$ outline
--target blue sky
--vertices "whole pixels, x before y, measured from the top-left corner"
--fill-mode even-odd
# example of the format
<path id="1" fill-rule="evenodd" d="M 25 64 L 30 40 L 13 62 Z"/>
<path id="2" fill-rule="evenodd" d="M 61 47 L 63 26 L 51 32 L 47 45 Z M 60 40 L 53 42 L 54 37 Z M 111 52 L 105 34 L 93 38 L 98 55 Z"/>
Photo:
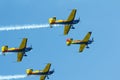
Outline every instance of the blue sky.
<path id="1" fill-rule="evenodd" d="M 119 59 L 120 53 L 119 44 L 120 40 L 119 36 L 120 32 L 119 29 L 120 23 L 119 25 L 120 17 L 120 10 L 119 12 L 120 4 L 119 6 L 120 1 L 118 0 L 99 0 L 101 1 L 93 0 L 79 0 L 81 1 L 75 0 L 66 1 L 64 0 L 49 0 L 51 1 L 45 0 L 44 1 L 38 0 L 1 0 L 0 3 L 0 26 L 5 26 L 33 24 L 44 24 L 48 23 L 48 18 L 55 16 L 59 19 L 66 19 L 73 8 L 77 8 L 77 13 L 76 18 L 80 17 L 81 21 L 78 25 L 73 25 L 77 28 L 75 30 L 71 30 L 67 36 L 63 36 L 63 28 L 65 27 L 46 28 L 34 29 L 27 30 L 11 31 L 4 31 L 0 32 L 0 46 L 7 45 L 10 47 L 18 47 L 23 37 L 27 37 L 28 39 L 28 46 L 32 45 L 33 46 L 33 50 L 27 53 L 29 57 L 24 57 L 22 62 L 17 64 L 16 59 L 16 54 L 12 54 L 5 56 L 0 56 L 0 75 L 8 75 L 21 74 L 25 74 L 25 70 L 28 68 L 39 69 L 43 69 L 45 65 L 49 62 L 49 63 L 53 63 L 51 69 L 55 69 L 55 73 L 53 75 L 49 76 L 51 80 L 106 80 L 119 80 L 120 68 L 119 70 L 120 64 L 120 57 Z M 67 38 L 79 39 L 83 39 L 87 32 L 90 32 L 88 31 L 92 31 L 92 37 L 94 37 L 94 43 L 90 45 L 90 49 L 85 49 L 83 53 L 78 53 L 79 45 L 72 45 L 68 47 L 65 42 Z M 17 79 L 20 80 L 39 80 L 39 76 L 31 76 L 33 77 L 29 77 L 22 79 Z"/>

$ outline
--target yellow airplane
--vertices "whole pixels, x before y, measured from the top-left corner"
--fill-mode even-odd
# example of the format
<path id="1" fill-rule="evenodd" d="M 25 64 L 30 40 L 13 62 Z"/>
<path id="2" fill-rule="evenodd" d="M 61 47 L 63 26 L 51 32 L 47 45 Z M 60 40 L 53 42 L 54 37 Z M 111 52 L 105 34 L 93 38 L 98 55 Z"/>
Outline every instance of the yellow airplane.
<path id="1" fill-rule="evenodd" d="M 52 25 L 57 24 L 61 24 L 65 25 L 64 31 L 64 35 L 67 35 L 70 29 L 75 29 L 73 26 L 73 25 L 78 23 L 80 20 L 80 18 L 75 20 L 74 20 L 76 13 L 77 10 L 75 9 L 73 9 L 69 16 L 67 20 L 56 20 L 56 17 L 50 18 L 49 17 L 49 22 L 51 29 L 52 27 Z"/>
<path id="2" fill-rule="evenodd" d="M 33 48 L 31 47 L 26 47 L 27 42 L 27 38 L 23 38 L 23 39 L 19 47 L 20 48 L 8 48 L 8 46 L 2 46 L 2 47 L 1 51 L 2 49 L 2 53 L 4 56 L 6 52 L 17 52 L 18 53 L 17 56 L 17 62 L 23 61 L 22 60 L 23 56 L 28 56 L 24 53 L 29 51 Z"/>
<path id="3" fill-rule="evenodd" d="M 54 70 L 52 70 L 50 71 L 51 64 L 49 62 L 43 70 L 37 70 L 33 71 L 33 69 L 27 69 L 26 72 L 27 75 L 41 75 L 40 80 L 45 80 L 46 76 L 47 78 L 48 79 L 49 79 L 48 75 L 50 75 L 54 73 Z"/>
<path id="4" fill-rule="evenodd" d="M 84 49 L 86 45 L 86 48 L 90 48 L 88 46 L 88 44 L 90 44 L 94 41 L 92 37 L 92 40 L 89 40 L 90 36 L 91 36 L 92 32 L 88 32 L 86 36 L 85 36 L 83 40 L 74 40 L 71 38 L 67 39 L 66 42 L 67 46 L 70 46 L 72 44 L 81 44 L 79 50 L 79 52 L 82 52 Z"/>

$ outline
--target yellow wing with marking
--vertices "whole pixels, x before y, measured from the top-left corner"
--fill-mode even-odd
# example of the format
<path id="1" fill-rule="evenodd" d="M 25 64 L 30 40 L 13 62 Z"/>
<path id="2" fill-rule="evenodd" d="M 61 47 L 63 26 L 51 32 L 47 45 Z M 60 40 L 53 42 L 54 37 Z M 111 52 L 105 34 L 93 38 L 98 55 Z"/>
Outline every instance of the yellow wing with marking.
<path id="1" fill-rule="evenodd" d="M 46 76 L 44 75 L 43 74 L 40 78 L 40 80 L 45 80 Z"/>
<path id="2" fill-rule="evenodd" d="M 79 52 L 82 52 L 84 49 L 86 45 L 87 44 L 81 44 L 80 47 Z"/>
<path id="3" fill-rule="evenodd" d="M 69 16 L 67 20 L 69 21 L 74 20 L 76 13 L 77 10 L 75 9 L 73 9 Z"/>
<path id="4" fill-rule="evenodd" d="M 23 39 L 19 47 L 21 49 L 26 47 L 27 42 L 27 38 L 23 38 Z"/>
<path id="5" fill-rule="evenodd" d="M 23 52 L 18 52 L 17 57 L 17 62 L 21 62 L 24 54 Z"/>
<path id="6" fill-rule="evenodd" d="M 51 66 L 51 64 L 49 62 L 44 69 L 43 72 L 48 72 Z"/>
<path id="7" fill-rule="evenodd" d="M 70 21 L 74 20 L 76 13 L 77 10 L 75 9 L 73 9 L 69 16 L 67 20 Z M 65 25 L 64 31 L 64 35 L 67 35 L 72 25 Z"/>
<path id="8" fill-rule="evenodd" d="M 82 41 L 88 42 L 89 39 L 92 33 L 93 32 L 88 32 L 87 34 Z"/>
<path id="9" fill-rule="evenodd" d="M 64 30 L 64 35 L 67 35 L 71 27 L 71 25 L 65 25 Z"/>
<path id="10" fill-rule="evenodd" d="M 84 42 L 88 42 L 89 39 L 92 33 L 93 32 L 88 32 L 87 34 L 82 41 Z M 79 50 L 79 52 L 82 52 L 84 49 L 86 45 L 87 44 L 81 44 Z"/>

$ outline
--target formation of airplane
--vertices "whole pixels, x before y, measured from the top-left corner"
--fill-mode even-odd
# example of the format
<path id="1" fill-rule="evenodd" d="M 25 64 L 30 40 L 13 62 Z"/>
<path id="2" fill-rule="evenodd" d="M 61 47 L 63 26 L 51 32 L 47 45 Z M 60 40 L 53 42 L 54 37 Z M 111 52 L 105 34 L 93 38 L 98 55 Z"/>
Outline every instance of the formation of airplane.
<path id="1" fill-rule="evenodd" d="M 67 39 L 66 42 L 67 46 L 70 46 L 72 44 L 80 44 L 79 52 L 82 52 L 86 46 L 87 49 L 88 47 L 89 49 L 88 44 L 90 44 L 94 41 L 92 37 L 92 40 L 89 40 L 92 33 L 93 32 L 88 32 L 86 36 L 85 36 L 83 40 L 74 40 L 71 38 Z"/>
<path id="2" fill-rule="evenodd" d="M 64 35 L 67 35 L 69 33 L 70 29 L 75 29 L 73 26 L 73 25 L 78 23 L 80 20 L 81 19 L 75 19 L 76 14 L 77 10 L 75 9 L 73 9 L 70 14 L 67 20 L 56 20 L 56 17 L 50 18 L 49 21 L 50 26 L 52 29 L 52 25 L 56 24 L 60 24 L 65 25 L 64 30 Z M 27 52 L 31 51 L 32 49 L 32 47 L 26 47 L 27 43 L 28 38 L 27 40 L 27 38 L 23 38 L 21 43 L 19 47 L 20 48 L 8 48 L 8 47 L 7 45 L 3 46 L 2 45 L 1 51 L 2 49 L 2 54 L 4 55 L 8 52 L 13 52 L 17 53 L 17 62 L 21 62 L 23 57 L 23 56 L 27 56 L 26 53 Z M 83 51 L 85 47 L 88 48 L 90 47 L 88 45 L 92 43 L 94 41 L 92 37 L 91 41 L 90 39 L 92 32 L 88 32 L 84 38 L 83 40 L 74 40 L 71 38 L 67 39 L 66 42 L 67 46 L 70 46 L 72 44 L 78 44 L 80 45 L 79 52 L 83 52 Z M 49 79 L 49 78 L 48 76 L 54 73 L 54 70 L 50 70 L 51 64 L 52 63 L 48 63 L 44 69 L 42 70 L 34 70 L 33 72 L 33 69 L 28 69 L 27 68 L 26 73 L 29 77 L 29 75 L 38 75 L 40 76 L 40 80 L 45 80 L 46 78 Z"/>
<path id="3" fill-rule="evenodd" d="M 47 78 L 48 79 L 49 79 L 48 75 L 50 75 L 54 73 L 54 70 L 52 70 L 50 71 L 51 64 L 49 62 L 43 70 L 37 70 L 33 71 L 33 69 L 27 69 L 26 71 L 27 75 L 40 75 L 40 80 L 45 80 L 46 76 Z"/>
<path id="4" fill-rule="evenodd" d="M 6 52 L 16 52 L 17 54 L 17 62 L 21 62 L 23 57 L 23 56 L 27 56 L 26 53 L 27 52 L 33 49 L 31 48 L 33 47 L 26 47 L 27 42 L 27 38 L 23 38 L 23 39 L 19 47 L 20 48 L 8 48 L 8 46 L 6 45 L 1 47 L 3 48 L 0 50 L 2 50 L 2 54 L 5 55 Z"/>
<path id="5" fill-rule="evenodd" d="M 51 29 L 52 27 L 52 25 L 56 24 L 60 24 L 65 25 L 64 30 L 64 35 L 67 35 L 70 29 L 75 29 L 73 26 L 73 25 L 78 23 L 80 21 L 80 17 L 79 19 L 74 19 L 76 15 L 76 11 L 78 10 L 74 9 L 73 9 L 69 16 L 67 20 L 56 20 L 56 17 L 50 18 L 49 17 L 49 22 Z"/>

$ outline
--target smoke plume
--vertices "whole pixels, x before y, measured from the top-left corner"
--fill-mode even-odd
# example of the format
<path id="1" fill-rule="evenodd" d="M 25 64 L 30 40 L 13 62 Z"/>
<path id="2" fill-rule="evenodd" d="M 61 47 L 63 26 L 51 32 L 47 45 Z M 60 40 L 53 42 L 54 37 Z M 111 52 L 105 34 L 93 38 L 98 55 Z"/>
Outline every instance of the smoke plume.
<path id="1" fill-rule="evenodd" d="M 21 75 L 10 75 L 4 76 L 0 75 L 0 80 L 10 80 L 15 79 L 19 79 L 27 77 L 27 75 L 25 74 Z"/>
<path id="2" fill-rule="evenodd" d="M 33 29 L 46 28 L 51 26 L 48 24 L 38 24 L 40 25 L 36 24 L 30 24 L 32 25 L 28 25 L 18 26 L 20 25 L 12 26 L 6 26 L 0 27 L 0 31 L 5 31 L 16 30 L 20 30 L 29 29 Z M 59 25 L 53 25 L 53 27 L 57 26 L 61 26 Z"/>

